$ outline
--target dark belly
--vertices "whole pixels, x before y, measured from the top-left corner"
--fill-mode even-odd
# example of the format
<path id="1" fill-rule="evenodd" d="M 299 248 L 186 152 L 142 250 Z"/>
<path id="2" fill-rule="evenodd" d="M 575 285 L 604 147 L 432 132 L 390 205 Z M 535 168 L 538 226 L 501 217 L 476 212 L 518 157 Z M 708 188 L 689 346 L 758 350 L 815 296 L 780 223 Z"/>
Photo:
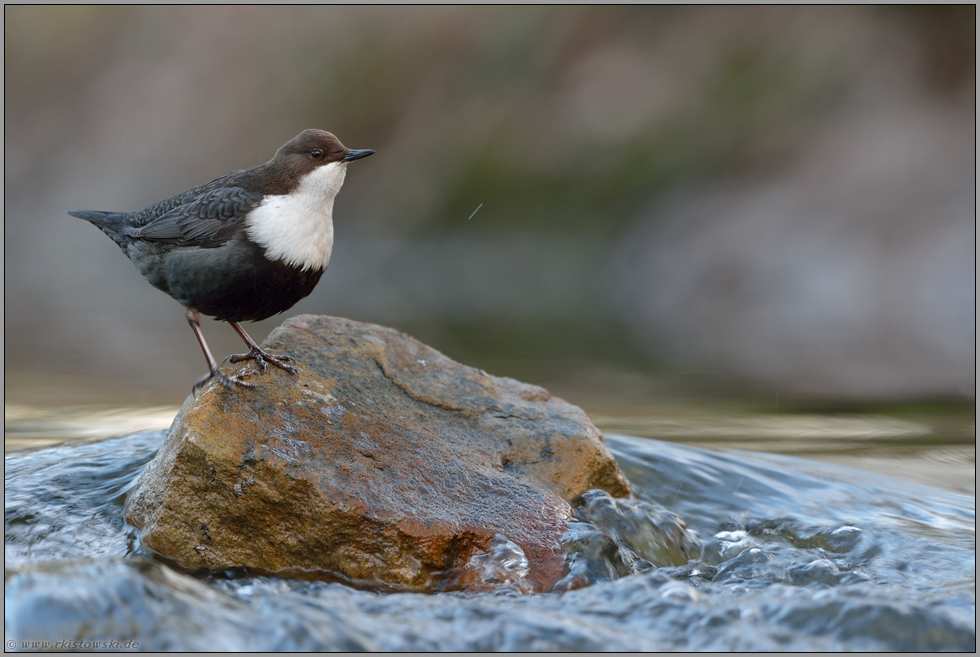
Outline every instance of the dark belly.
<path id="1" fill-rule="evenodd" d="M 226 321 L 259 321 L 287 310 L 311 293 L 323 274 L 323 270 L 308 270 L 304 271 L 278 263 L 271 263 L 253 277 L 239 282 L 239 284 L 226 289 L 224 293 L 200 302 L 197 308 L 201 313 Z"/>
<path id="2" fill-rule="evenodd" d="M 168 260 L 167 292 L 186 306 L 219 320 L 238 322 L 243 321 L 258 321 L 287 310 L 311 293 L 323 274 L 323 270 L 304 270 L 265 258 L 263 248 L 243 240 L 215 249 L 198 249 L 181 251 L 179 246 Z"/>

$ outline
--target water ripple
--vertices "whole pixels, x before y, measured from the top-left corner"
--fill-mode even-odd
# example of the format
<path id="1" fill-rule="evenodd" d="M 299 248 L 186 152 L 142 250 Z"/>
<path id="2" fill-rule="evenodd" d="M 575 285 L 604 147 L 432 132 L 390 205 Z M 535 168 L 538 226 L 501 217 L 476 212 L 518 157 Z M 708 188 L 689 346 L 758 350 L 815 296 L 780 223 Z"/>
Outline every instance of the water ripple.
<path id="1" fill-rule="evenodd" d="M 527 595 L 521 585 L 526 565 L 521 551 L 504 537 L 468 566 L 489 589 L 482 593 L 410 594 L 359 590 L 340 583 L 220 574 L 199 581 L 140 555 L 135 533 L 121 517 L 127 491 L 164 439 L 159 430 L 101 442 L 9 454 L 5 457 L 5 639 L 16 642 L 66 639 L 138 641 L 141 650 L 549 650 L 593 651 L 684 650 L 975 650 L 975 506 L 972 497 L 833 466 L 776 455 L 708 451 L 644 439 L 609 435 L 608 444 L 634 485 L 636 499 L 619 501 L 595 490 L 575 501 L 575 518 L 565 539 L 567 576 L 552 594 Z"/>

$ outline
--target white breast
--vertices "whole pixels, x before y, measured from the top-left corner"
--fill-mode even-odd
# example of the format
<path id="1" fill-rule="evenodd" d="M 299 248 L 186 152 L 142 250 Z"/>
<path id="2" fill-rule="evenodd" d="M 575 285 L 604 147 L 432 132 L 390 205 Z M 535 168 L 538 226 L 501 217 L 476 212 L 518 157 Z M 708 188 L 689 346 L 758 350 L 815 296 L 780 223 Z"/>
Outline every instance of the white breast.
<path id="1" fill-rule="evenodd" d="M 252 240 L 266 249 L 266 257 L 305 269 L 325 269 L 329 261 L 334 241 L 332 215 L 334 199 L 342 186 L 346 172 L 346 162 L 335 162 L 319 167 L 302 179 L 298 187 L 288 195 L 267 196 L 260 205 L 249 214 L 247 221 L 247 234 Z"/>

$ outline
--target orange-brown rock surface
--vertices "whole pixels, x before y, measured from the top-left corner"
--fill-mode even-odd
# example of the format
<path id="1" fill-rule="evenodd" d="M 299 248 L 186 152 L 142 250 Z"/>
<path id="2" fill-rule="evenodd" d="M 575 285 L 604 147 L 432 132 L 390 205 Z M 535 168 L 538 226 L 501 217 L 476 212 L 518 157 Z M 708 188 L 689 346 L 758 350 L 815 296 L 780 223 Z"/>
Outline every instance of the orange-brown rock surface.
<path id="1" fill-rule="evenodd" d="M 528 561 L 527 583 L 535 590 L 548 590 L 563 575 L 563 556 L 559 543 L 572 511 L 567 501 L 590 489 L 601 488 L 616 496 L 629 495 L 629 485 L 605 446 L 604 438 L 580 409 L 548 394 L 547 390 L 464 366 L 396 330 L 337 318 L 305 315 L 289 319 L 269 336 L 264 348 L 293 357 L 300 374 L 293 377 L 275 368 L 251 378 L 260 388 L 227 390 L 214 382 L 184 403 L 160 452 L 147 467 L 127 505 L 127 520 L 140 529 L 142 546 L 194 571 L 245 567 L 266 572 L 299 569 L 339 573 L 351 579 L 426 590 L 448 572 L 462 572 L 503 537 L 521 547 Z"/>

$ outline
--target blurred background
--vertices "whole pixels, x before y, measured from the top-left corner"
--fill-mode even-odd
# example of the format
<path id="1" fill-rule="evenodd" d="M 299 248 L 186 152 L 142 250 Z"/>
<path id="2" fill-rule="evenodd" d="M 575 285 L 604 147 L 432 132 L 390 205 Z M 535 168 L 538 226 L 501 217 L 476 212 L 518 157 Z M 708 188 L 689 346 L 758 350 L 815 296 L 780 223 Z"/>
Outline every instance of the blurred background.
<path id="1" fill-rule="evenodd" d="M 4 369 L 6 406 L 179 405 L 206 366 L 179 304 L 147 284 L 111 241 L 68 209 L 135 210 L 230 171 L 259 165 L 304 127 L 330 129 L 350 148 L 375 148 L 377 155 L 352 166 L 335 208 L 336 241 L 331 265 L 315 292 L 289 312 L 338 315 L 398 327 L 464 363 L 540 384 L 633 434 L 664 408 L 849 411 L 887 408 L 973 426 L 975 390 L 976 199 L 975 6 L 942 7 L 577 7 L 279 8 L 5 7 Z M 208 321 L 203 329 L 216 355 L 242 351 L 231 328 Z M 261 341 L 282 316 L 246 328 Z"/>

